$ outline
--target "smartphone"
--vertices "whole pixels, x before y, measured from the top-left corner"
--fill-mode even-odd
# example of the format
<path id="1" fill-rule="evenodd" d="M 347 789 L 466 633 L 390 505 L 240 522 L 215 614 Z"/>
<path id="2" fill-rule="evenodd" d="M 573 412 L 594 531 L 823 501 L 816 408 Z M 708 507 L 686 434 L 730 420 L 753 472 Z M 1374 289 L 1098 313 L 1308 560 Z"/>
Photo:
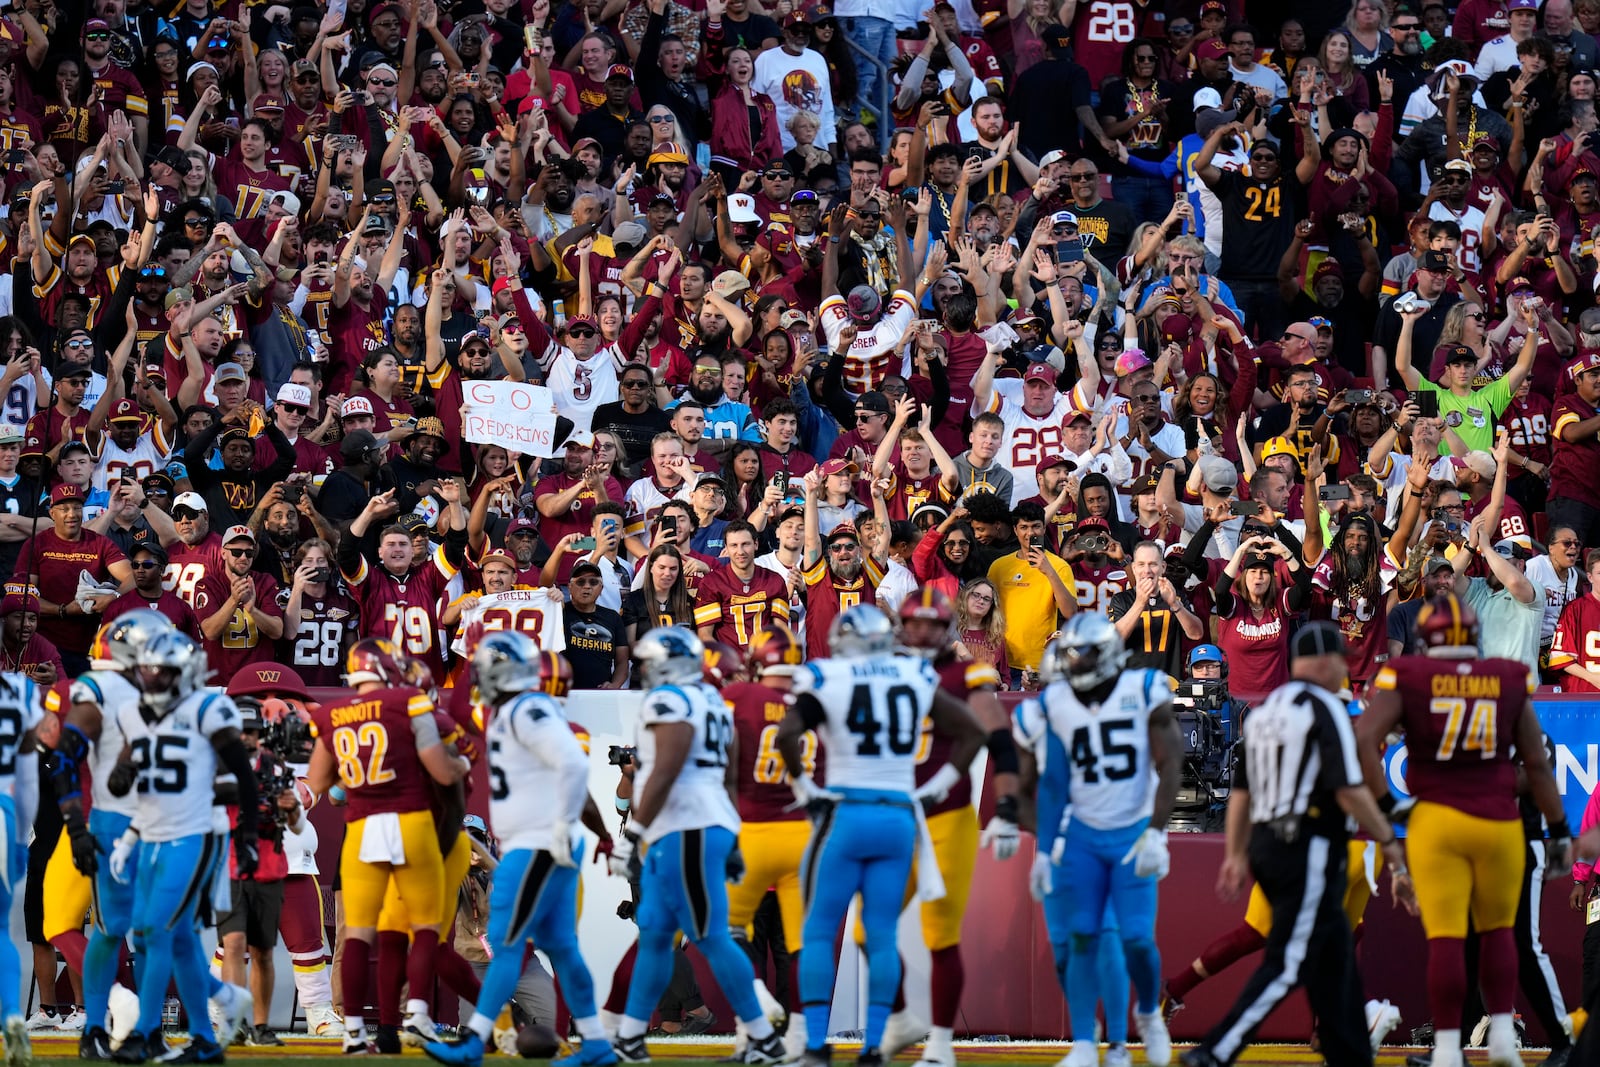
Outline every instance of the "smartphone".
<path id="1" fill-rule="evenodd" d="M 618 532 L 619 520 L 614 519 L 607 519 L 602 521 L 602 528 L 607 534 L 614 535 Z"/>
<path id="2" fill-rule="evenodd" d="M 1420 417 L 1431 418 L 1438 418 L 1440 413 L 1438 393 L 1431 391 L 1419 391 L 1413 395 Z"/>
<path id="3" fill-rule="evenodd" d="M 1371 403 L 1374 396 L 1374 391 L 1370 389 L 1353 389 L 1346 389 L 1345 398 L 1347 403 L 1357 406 Z"/>
<path id="4" fill-rule="evenodd" d="M 586 536 L 581 538 L 573 544 L 572 551 L 591 551 L 595 549 L 597 543 L 595 537 L 591 536 Z"/>
<path id="5" fill-rule="evenodd" d="M 358 90 L 353 93 L 354 103 L 365 106 L 370 106 L 373 102 L 373 98 L 370 92 L 363 90 Z"/>
<path id="6" fill-rule="evenodd" d="M 1080 237 L 1075 237 L 1057 242 L 1056 247 L 1057 263 L 1062 264 L 1080 263 L 1084 261 L 1083 245 Z"/>
<path id="7" fill-rule="evenodd" d="M 1261 513 L 1262 506 L 1258 501 L 1239 500 L 1234 502 L 1231 509 L 1234 515 L 1244 517 L 1255 516 Z"/>
<path id="8" fill-rule="evenodd" d="M 1352 498 L 1352 492 L 1348 486 L 1341 484 L 1323 486 L 1318 492 L 1318 499 L 1323 502 L 1344 501 Z"/>
<path id="9" fill-rule="evenodd" d="M 774 477 L 774 482 L 780 490 L 780 497 L 787 492 L 789 481 L 789 473 L 785 470 L 780 470 Z"/>
<path id="10" fill-rule="evenodd" d="M 1043 548 L 1043 538 L 1039 535 L 1034 535 L 1030 537 L 1029 544 L 1029 548 Z"/>
<path id="11" fill-rule="evenodd" d="M 670 533 L 675 536 L 678 531 L 678 517 L 674 515 L 669 515 L 660 519 L 660 528 L 663 533 Z"/>
<path id="12" fill-rule="evenodd" d="M 24 163 L 28 157 L 29 153 L 25 150 L 21 149 L 11 149 L 6 152 L 5 157 L 5 162 L 10 165 L 20 165 Z"/>
<path id="13" fill-rule="evenodd" d="M 491 334 L 491 328 L 488 322 L 484 320 L 479 320 L 475 328 L 475 333 L 480 337 L 486 340 L 490 338 Z"/>

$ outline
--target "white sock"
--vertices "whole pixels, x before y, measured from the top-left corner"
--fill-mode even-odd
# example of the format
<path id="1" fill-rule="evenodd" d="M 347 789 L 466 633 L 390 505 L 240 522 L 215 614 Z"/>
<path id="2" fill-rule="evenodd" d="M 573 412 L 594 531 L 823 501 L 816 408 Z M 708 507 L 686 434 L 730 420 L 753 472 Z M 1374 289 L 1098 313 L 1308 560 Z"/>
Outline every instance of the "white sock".
<path id="1" fill-rule="evenodd" d="M 364 1029 L 364 1017 L 360 1015 L 345 1015 L 345 1026 L 348 1036 L 360 1036 Z"/>
<path id="2" fill-rule="evenodd" d="M 949 1027 L 931 1026 L 928 1044 L 939 1044 L 949 1046 L 953 1041 L 953 1028 Z"/>
<path id="3" fill-rule="evenodd" d="M 427 1001 L 419 998 L 412 998 L 407 1001 L 406 1008 L 407 1017 L 416 1017 L 429 1018 L 429 1005 Z"/>
<path id="4" fill-rule="evenodd" d="M 617 1036 L 619 1040 L 626 1040 L 642 1036 L 648 1028 L 647 1020 L 642 1020 L 625 1014 L 618 1025 Z"/>
<path id="5" fill-rule="evenodd" d="M 1436 1056 L 1441 1053 L 1458 1058 L 1461 1051 L 1461 1031 L 1457 1029 L 1436 1029 L 1434 1037 L 1434 1047 Z"/>
<path id="6" fill-rule="evenodd" d="M 1494 1013 L 1489 1016 L 1490 1023 L 1489 1032 L 1491 1034 L 1501 1031 L 1509 1035 L 1514 1039 L 1515 1034 L 1513 1013 Z"/>
<path id="7" fill-rule="evenodd" d="M 475 1010 L 466 1026 L 486 1043 L 492 1038 L 495 1020 Z"/>
<path id="8" fill-rule="evenodd" d="M 774 1033 L 774 1029 L 770 1021 L 763 1015 L 759 1015 L 753 1020 L 742 1020 L 750 1039 L 756 1042 L 764 1041 Z"/>
<path id="9" fill-rule="evenodd" d="M 598 1015 L 592 1015 L 588 1017 L 573 1020 L 581 1037 L 586 1041 L 606 1041 L 606 1033 L 602 1021 Z"/>

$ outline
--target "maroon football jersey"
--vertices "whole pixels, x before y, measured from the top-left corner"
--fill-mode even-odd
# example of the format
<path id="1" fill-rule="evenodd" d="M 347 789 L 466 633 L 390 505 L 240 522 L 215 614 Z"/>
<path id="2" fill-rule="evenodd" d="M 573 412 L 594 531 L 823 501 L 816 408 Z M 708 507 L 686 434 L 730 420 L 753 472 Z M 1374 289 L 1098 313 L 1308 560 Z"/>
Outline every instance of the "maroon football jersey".
<path id="1" fill-rule="evenodd" d="M 979 690 L 1001 688 L 999 674 L 992 664 L 984 660 L 962 661 L 948 653 L 935 663 L 941 689 L 965 703 L 971 693 Z M 939 767 L 948 762 L 952 740 L 934 732 L 931 713 L 922 720 L 915 775 L 916 785 L 921 786 L 931 779 Z M 963 774 L 944 800 L 926 812 L 929 817 L 971 805 L 972 797 L 970 774 Z"/>
<path id="2" fill-rule="evenodd" d="M 437 623 L 440 601 L 450 580 L 456 573 L 440 545 L 429 558 L 398 579 L 383 567 L 372 568 L 363 560 L 357 573 L 343 575 L 360 609 L 360 635 L 388 638 L 410 655 L 426 663 L 436 680 L 445 679 L 445 673 Z"/>
<path id="3" fill-rule="evenodd" d="M 788 621 L 790 605 L 787 582 L 775 572 L 756 565 L 749 580 L 741 579 L 728 563 L 712 569 L 699 583 L 695 611 L 695 626 L 714 626 L 713 639 L 743 651 L 747 651 L 750 639 L 773 619 Z"/>
<path id="4" fill-rule="evenodd" d="M 223 573 L 224 567 L 221 538 L 217 533 L 210 533 L 193 547 L 177 540 L 169 549 L 168 562 L 163 575 L 163 587 L 194 607 L 196 590 L 207 573 Z"/>
<path id="5" fill-rule="evenodd" d="M 1445 805 L 1475 817 L 1502 820 L 1517 819 L 1515 766 L 1511 761 L 1516 726 L 1535 684 L 1527 666 L 1508 659 L 1450 660 L 1414 655 L 1398 657 L 1378 672 L 1374 685 L 1399 696 L 1407 747 L 1406 784 L 1410 792 L 1420 800 Z"/>
<path id="6" fill-rule="evenodd" d="M 411 718 L 435 712 L 431 699 L 413 687 L 384 687 L 316 707 L 312 712 L 312 735 L 337 758 L 340 783 L 346 791 L 347 822 L 386 812 L 404 813 L 431 809 L 430 777 L 420 763 Z"/>
<path id="7" fill-rule="evenodd" d="M 777 746 L 779 726 L 787 713 L 786 695 L 778 690 L 755 682 L 737 682 L 722 688 L 722 696 L 732 710 L 738 741 L 737 798 L 740 817 L 745 823 L 792 821 L 807 818 L 804 808 L 792 810 L 795 800 L 784 762 Z M 803 742 L 806 764 L 814 777 L 817 773 L 818 743 L 814 731 L 807 730 Z"/>
<path id="8" fill-rule="evenodd" d="M 255 663 L 274 662 L 277 654 L 277 643 L 262 634 L 251 612 L 241 606 L 236 608 L 217 638 L 201 640 L 216 682 L 224 684 L 240 669 Z M 202 622 L 224 607 L 231 595 L 231 579 L 224 570 L 206 574 L 196 591 L 193 609 Z M 282 610 L 277 601 L 278 585 L 274 578 L 259 571 L 251 571 L 248 575 L 254 585 L 256 604 L 262 614 L 281 617 Z"/>
<path id="9" fill-rule="evenodd" d="M 304 593 L 300 603 L 299 625 L 294 632 L 286 632 L 280 644 L 280 660 L 292 666 L 309 686 L 340 687 L 343 683 L 343 668 L 346 648 L 357 639 L 358 610 L 354 600 L 330 582 L 327 593 L 319 599 Z M 286 589 L 278 595 L 280 603 L 287 605 L 289 593 Z"/>

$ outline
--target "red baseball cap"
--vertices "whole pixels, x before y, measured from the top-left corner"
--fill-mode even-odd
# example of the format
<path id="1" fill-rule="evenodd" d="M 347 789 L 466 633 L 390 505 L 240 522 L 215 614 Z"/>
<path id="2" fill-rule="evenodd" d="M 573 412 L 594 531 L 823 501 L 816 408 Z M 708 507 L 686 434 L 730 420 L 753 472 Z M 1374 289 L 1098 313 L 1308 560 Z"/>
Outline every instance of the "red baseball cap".
<path id="1" fill-rule="evenodd" d="M 1048 362 L 1032 362 L 1023 375 L 1023 382 L 1046 381 L 1054 385 L 1057 379 L 1057 372 Z"/>

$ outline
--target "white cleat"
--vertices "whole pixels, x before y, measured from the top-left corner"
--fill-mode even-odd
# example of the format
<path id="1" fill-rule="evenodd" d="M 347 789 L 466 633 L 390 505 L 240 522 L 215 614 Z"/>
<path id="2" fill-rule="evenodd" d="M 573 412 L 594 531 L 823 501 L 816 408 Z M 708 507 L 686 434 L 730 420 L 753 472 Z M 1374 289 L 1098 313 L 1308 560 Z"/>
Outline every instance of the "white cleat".
<path id="1" fill-rule="evenodd" d="M 1400 1011 L 1387 1000 L 1371 999 L 1364 1004 L 1371 1048 L 1376 1053 L 1386 1037 L 1401 1021 Z"/>
<path id="2" fill-rule="evenodd" d="M 730 1061 L 743 1062 L 745 1054 L 749 1046 L 749 1039 L 748 1030 L 745 1024 L 736 1018 L 734 1039 L 729 1058 Z"/>
<path id="3" fill-rule="evenodd" d="M 1171 1038 L 1159 1007 L 1149 1014 L 1134 1011 L 1134 1021 L 1145 1047 L 1145 1061 L 1153 1067 L 1166 1067 L 1171 1061 Z"/>
<path id="4" fill-rule="evenodd" d="M 1132 1056 L 1131 1051 L 1126 1044 L 1107 1047 L 1104 1059 L 1104 1067 L 1132 1067 Z"/>
<path id="5" fill-rule="evenodd" d="M 1097 1044 L 1087 1041 L 1074 1041 L 1068 1055 L 1057 1061 L 1056 1067 L 1099 1067 L 1099 1050 Z"/>
<path id="6" fill-rule="evenodd" d="M 116 1049 L 136 1029 L 139 1013 L 139 999 L 134 991 L 119 983 L 114 983 L 109 991 L 106 1026 L 112 1048 Z"/>
<path id="7" fill-rule="evenodd" d="M 220 990 L 208 1000 L 208 1013 L 214 1029 L 217 1043 L 225 1049 L 235 1042 L 253 1007 L 252 996 L 245 987 L 225 982 Z"/>
<path id="8" fill-rule="evenodd" d="M 344 1030 L 342 1020 L 330 1004 L 326 1005 L 310 1005 L 305 1007 L 308 1036 L 331 1038 L 342 1038 Z"/>
<path id="9" fill-rule="evenodd" d="M 787 1062 L 798 1062 L 805 1053 L 808 1042 L 808 1033 L 805 1015 L 796 1011 L 789 1016 L 788 1029 L 784 1036 Z"/>
<path id="10" fill-rule="evenodd" d="M 888 1061 L 910 1046 L 921 1042 L 929 1035 L 929 1025 L 911 1011 L 907 1009 L 889 1015 L 879 1050 L 884 1060 Z"/>
<path id="11" fill-rule="evenodd" d="M 19 1014 L 5 1020 L 3 1034 L 6 1067 L 24 1067 L 32 1062 L 32 1052 L 27 1021 Z"/>
<path id="12" fill-rule="evenodd" d="M 401 1047 L 420 1048 L 427 1044 L 442 1041 L 435 1024 L 427 1014 L 420 1012 L 406 1016 L 400 1031 Z"/>
<path id="13" fill-rule="evenodd" d="M 1487 1032 L 1488 1062 L 1491 1067 L 1520 1067 L 1523 1061 L 1518 1050 L 1516 1032 L 1511 1018 L 1507 1015 L 1502 1022 L 1498 1020 L 1492 1020 Z"/>
<path id="14" fill-rule="evenodd" d="M 775 1029 L 782 1029 L 783 1025 L 789 1014 L 787 1009 L 775 998 L 762 980 L 756 979 L 753 984 L 758 1001 L 763 1013 Z"/>
<path id="15" fill-rule="evenodd" d="M 54 1032 L 58 1030 L 61 1017 L 53 1013 L 46 1013 L 41 1009 L 34 1012 L 25 1022 L 25 1033 Z"/>
<path id="16" fill-rule="evenodd" d="M 955 1067 L 956 1059 L 952 1042 L 945 1038 L 934 1037 L 930 1034 L 920 1061 L 921 1067 Z"/>
<path id="17" fill-rule="evenodd" d="M 59 1032 L 73 1034 L 81 1034 L 86 1025 L 87 1017 L 83 1010 L 74 1009 L 71 1013 L 61 1019 L 58 1025 Z"/>

